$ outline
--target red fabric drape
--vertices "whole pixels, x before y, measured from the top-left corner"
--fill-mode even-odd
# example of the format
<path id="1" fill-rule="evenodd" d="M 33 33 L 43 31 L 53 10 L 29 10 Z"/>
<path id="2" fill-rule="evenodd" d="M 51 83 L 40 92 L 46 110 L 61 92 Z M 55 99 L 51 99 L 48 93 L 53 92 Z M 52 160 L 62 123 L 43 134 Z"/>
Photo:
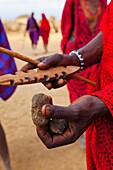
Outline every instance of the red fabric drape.
<path id="1" fill-rule="evenodd" d="M 65 53 L 65 49 L 64 49 L 69 38 L 71 30 L 72 20 L 72 5 L 73 1 L 74 1 L 74 32 L 75 38 L 74 43 L 75 41 L 75 47 L 78 48 L 79 48 L 89 42 L 92 38 L 93 37 L 98 33 L 98 29 L 102 18 L 102 16 L 106 8 L 107 4 L 107 0 L 100 0 L 101 8 L 102 8 L 102 12 L 98 21 L 96 25 L 93 34 L 91 31 L 89 27 L 89 24 L 83 10 L 81 5 L 80 0 L 71 0 L 66 0 L 66 3 L 65 3 L 62 15 L 61 24 L 62 39 L 61 44 L 61 48 L 64 53 Z"/>
<path id="2" fill-rule="evenodd" d="M 113 1 L 111 1 L 110 5 L 109 5 L 105 14 L 103 18 L 103 21 L 101 25 L 101 29 L 103 33 L 103 47 L 104 49 L 102 59 L 100 64 L 99 65 L 97 70 L 92 78 L 92 80 L 97 82 L 97 86 L 94 88 L 91 87 L 90 89 L 92 93 L 91 94 L 98 96 L 105 103 L 108 108 L 110 112 L 110 114 L 106 116 L 99 119 L 89 127 L 86 133 L 87 141 L 87 155 L 88 169 L 90 170 L 96 167 L 95 169 L 98 170 L 112 170 L 113 168 L 113 150 L 112 152 L 113 146 Z"/>
<path id="3" fill-rule="evenodd" d="M 42 20 L 40 22 L 40 34 L 42 37 L 44 44 L 47 45 L 48 44 L 48 40 L 50 31 L 50 26 L 49 22 L 46 17 L 45 14 L 42 14 Z"/>
<path id="4" fill-rule="evenodd" d="M 65 4 L 62 16 L 61 25 L 61 29 L 63 37 L 62 38 L 61 44 L 61 48 L 63 52 L 69 54 L 70 51 L 79 49 L 80 48 L 89 42 L 92 38 L 98 34 L 99 30 L 100 23 L 104 12 L 107 6 L 107 1 L 105 0 L 100 0 L 100 3 L 102 11 L 100 16 L 98 19 L 97 24 L 96 24 L 93 32 L 90 30 L 89 23 L 84 12 L 83 8 L 82 8 L 80 0 L 71 0 L 67 0 Z M 87 94 L 88 85 L 85 83 L 81 81 L 74 79 L 72 79 L 67 85 L 69 92 L 70 97 L 70 101 L 72 102 L 76 99 L 83 95 Z M 78 74 L 86 78 L 90 79 L 90 78 L 93 74 L 95 71 L 97 67 L 97 65 L 95 65 L 85 70 Z M 72 43 L 70 40 L 70 36 L 72 21 L 72 7 L 74 10 L 73 14 L 74 16 L 73 22 L 74 26 L 74 38 Z M 72 5 L 73 1 L 74 1 L 74 6 L 72 6 L 73 4 Z"/>

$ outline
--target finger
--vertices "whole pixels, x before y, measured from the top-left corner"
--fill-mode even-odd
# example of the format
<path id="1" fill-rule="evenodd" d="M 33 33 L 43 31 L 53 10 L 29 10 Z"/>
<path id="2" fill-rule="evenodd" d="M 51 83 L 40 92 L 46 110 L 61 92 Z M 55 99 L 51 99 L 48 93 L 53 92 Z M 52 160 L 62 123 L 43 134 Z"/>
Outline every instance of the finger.
<path id="1" fill-rule="evenodd" d="M 79 130 L 76 125 L 75 122 L 71 121 L 68 122 L 68 127 L 65 132 L 61 135 L 57 136 L 59 135 L 55 136 L 53 136 L 52 147 L 54 146 L 55 147 L 65 145 L 70 144 L 74 142 L 81 136 L 84 131 L 80 132 L 79 131 Z"/>
<path id="2" fill-rule="evenodd" d="M 71 110 L 70 111 L 69 107 L 57 106 L 52 105 L 48 104 L 46 106 L 45 104 L 42 108 L 42 115 L 47 117 L 48 118 L 64 119 L 69 119 L 69 117 Z"/>
<path id="3" fill-rule="evenodd" d="M 57 80 L 54 80 L 50 82 L 43 82 L 44 86 L 47 87 L 50 91 L 53 87 L 53 89 L 59 88 L 63 86 L 67 83 L 67 80 L 59 79 L 60 80 L 55 81 Z"/>
<path id="4" fill-rule="evenodd" d="M 37 134 L 43 143 L 46 145 L 45 142 L 52 143 L 52 139 L 50 134 L 48 132 L 46 127 L 40 127 L 38 125 L 36 129 L 37 133 Z"/>
<path id="5" fill-rule="evenodd" d="M 44 82 L 43 85 L 49 90 L 53 89 L 52 88 L 52 83 L 48 82 L 50 83 Z"/>
<path id="6" fill-rule="evenodd" d="M 44 60 L 38 64 L 38 67 L 41 69 L 46 69 L 50 67 L 55 66 L 59 64 L 62 58 L 61 59 L 60 54 L 54 54 L 56 55 L 52 55 L 44 58 Z"/>
<path id="7" fill-rule="evenodd" d="M 52 148 L 56 147 L 61 146 L 75 142 L 74 141 L 74 132 L 75 130 L 73 131 L 74 126 L 72 126 L 74 125 L 70 126 L 70 128 L 66 128 L 68 129 L 61 135 L 53 135 L 53 136 L 47 132 L 45 128 L 43 128 L 37 127 L 37 133 L 42 142 L 46 145 L 47 148 Z"/>
<path id="8" fill-rule="evenodd" d="M 60 80 L 55 80 L 48 83 L 49 82 L 44 83 L 44 84 L 50 91 L 53 87 L 53 89 L 59 88 L 63 86 L 67 83 L 67 80 L 59 79 Z"/>
<path id="9" fill-rule="evenodd" d="M 67 80 L 65 79 L 59 79 L 58 82 L 59 87 L 60 86 L 65 86 L 63 85 L 67 84 Z"/>
<path id="10" fill-rule="evenodd" d="M 51 104 L 53 104 L 52 97 L 50 96 L 48 96 Z"/>
<path id="11" fill-rule="evenodd" d="M 39 57 L 35 60 L 42 62 L 47 58 L 47 56 L 45 57 L 44 55 L 43 57 Z"/>
<path id="12" fill-rule="evenodd" d="M 52 88 L 54 89 L 59 88 L 65 85 L 65 80 L 64 80 L 60 78 L 61 79 L 50 82 L 52 83 Z"/>
<path id="13" fill-rule="evenodd" d="M 21 68 L 21 71 L 27 72 L 25 71 L 36 68 L 36 66 L 32 64 L 28 64 L 30 63 L 27 64 Z"/>

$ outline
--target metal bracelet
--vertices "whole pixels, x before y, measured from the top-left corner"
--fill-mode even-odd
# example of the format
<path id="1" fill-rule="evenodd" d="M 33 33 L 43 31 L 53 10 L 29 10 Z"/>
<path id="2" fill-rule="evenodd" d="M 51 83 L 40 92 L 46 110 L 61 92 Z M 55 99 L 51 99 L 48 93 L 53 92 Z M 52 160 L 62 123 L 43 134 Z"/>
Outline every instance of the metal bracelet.
<path id="1" fill-rule="evenodd" d="M 84 68 L 84 59 L 81 54 L 80 55 L 78 51 L 72 51 L 69 53 L 70 57 L 73 53 L 74 54 L 79 58 L 80 62 L 80 70 L 82 71 Z"/>

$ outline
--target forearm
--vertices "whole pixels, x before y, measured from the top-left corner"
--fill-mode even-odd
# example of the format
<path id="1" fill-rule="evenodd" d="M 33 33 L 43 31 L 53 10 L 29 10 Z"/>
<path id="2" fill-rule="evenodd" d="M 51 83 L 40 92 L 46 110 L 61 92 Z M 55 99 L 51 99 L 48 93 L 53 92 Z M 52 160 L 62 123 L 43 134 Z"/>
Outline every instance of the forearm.
<path id="1" fill-rule="evenodd" d="M 81 54 L 84 59 L 84 68 L 86 68 L 92 65 L 100 62 L 101 60 L 102 55 L 103 51 L 102 38 L 102 32 L 100 32 L 97 36 L 86 45 L 83 47 L 79 49 L 78 50 L 79 54 Z M 73 60 L 76 66 L 76 62 L 79 67 L 80 63 L 80 62 L 78 58 L 76 57 L 78 56 L 72 56 Z"/>

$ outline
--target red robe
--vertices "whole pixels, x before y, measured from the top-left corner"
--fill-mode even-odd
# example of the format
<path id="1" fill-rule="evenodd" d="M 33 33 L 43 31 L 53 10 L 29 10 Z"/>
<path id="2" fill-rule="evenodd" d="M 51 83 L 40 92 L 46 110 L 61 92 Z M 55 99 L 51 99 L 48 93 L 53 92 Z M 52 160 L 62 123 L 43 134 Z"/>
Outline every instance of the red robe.
<path id="1" fill-rule="evenodd" d="M 95 27 L 93 32 L 90 30 L 89 23 L 86 17 L 81 5 L 80 0 L 74 0 L 75 3 L 74 7 L 72 7 L 72 3 L 73 0 L 66 0 L 62 16 L 61 28 L 63 37 L 61 43 L 61 48 L 64 53 L 68 53 L 73 50 L 76 50 L 87 44 L 92 38 L 98 34 L 99 30 L 100 23 L 104 12 L 107 6 L 107 1 L 105 0 L 100 0 L 100 3 L 102 11 L 100 16 Z M 76 99 L 83 95 L 87 94 L 87 89 L 88 87 L 86 83 L 85 82 L 74 79 L 73 79 L 67 84 L 68 88 L 70 97 L 70 101 L 72 102 Z M 83 71 L 78 75 L 80 75 L 86 78 L 90 79 L 90 78 L 95 71 L 97 66 L 96 65 L 94 66 L 89 68 Z M 69 40 L 70 36 L 72 22 L 73 22 L 74 28 L 74 41 L 73 43 Z M 73 16 L 74 14 L 74 21 L 72 21 L 72 8 L 74 9 Z"/>
<path id="2" fill-rule="evenodd" d="M 42 37 L 44 44 L 47 45 L 48 44 L 48 40 L 50 31 L 50 27 L 49 22 L 46 17 L 45 14 L 42 14 L 42 20 L 40 22 L 40 34 Z"/>
<path id="3" fill-rule="evenodd" d="M 105 104 L 108 107 L 110 114 L 101 118 L 100 118 L 93 123 L 92 124 L 87 130 L 86 132 L 87 148 L 86 146 L 87 160 L 88 170 L 112 170 L 113 168 L 113 0 L 112 0 L 109 6 L 108 7 L 106 12 L 103 18 L 103 21 L 101 25 L 101 29 L 103 33 L 103 48 L 104 48 L 102 57 L 101 62 L 98 66 L 98 68 L 95 74 L 91 79 L 97 83 L 96 87 L 92 87 L 90 88 L 91 92 L 90 93 L 94 95 L 99 97 Z"/>

